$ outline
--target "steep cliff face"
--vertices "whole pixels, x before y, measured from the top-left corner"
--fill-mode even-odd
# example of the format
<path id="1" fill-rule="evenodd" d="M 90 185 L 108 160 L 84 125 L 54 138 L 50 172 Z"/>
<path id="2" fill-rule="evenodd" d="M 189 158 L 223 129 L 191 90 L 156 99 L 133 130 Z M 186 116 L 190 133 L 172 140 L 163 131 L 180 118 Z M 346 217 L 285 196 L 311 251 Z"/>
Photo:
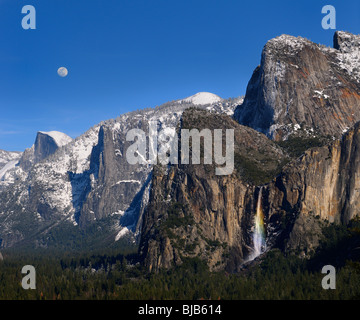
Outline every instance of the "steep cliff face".
<path id="1" fill-rule="evenodd" d="M 138 193 L 142 195 L 149 187 L 149 181 L 148 177 L 151 171 L 151 167 L 138 164 L 133 165 L 128 163 L 126 156 L 126 150 L 134 142 L 126 142 L 126 131 L 115 131 L 106 126 L 101 126 L 99 133 L 99 138 L 98 143 L 92 151 L 90 159 L 90 169 L 88 173 L 88 185 L 84 188 L 81 186 L 84 193 L 82 197 L 78 199 L 77 205 L 79 206 L 78 219 L 80 226 L 84 226 L 95 220 L 104 218 L 112 214 L 121 215 L 120 224 L 135 229 L 141 210 L 140 203 L 138 202 L 131 206 L 132 202 Z M 74 191 L 79 177 L 70 173 L 71 180 L 73 184 Z M 136 128 L 144 131 L 148 131 L 146 123 L 136 124 Z"/>
<path id="2" fill-rule="evenodd" d="M 306 254 L 316 247 L 321 235 L 321 227 L 325 221 L 332 223 L 342 223 L 347 224 L 350 220 L 359 215 L 360 196 L 359 191 L 360 179 L 359 153 L 360 139 L 360 123 L 358 123 L 340 139 L 327 146 L 310 149 L 302 156 L 285 167 L 279 176 L 266 186 L 264 199 L 268 228 L 270 237 L 269 242 L 278 242 L 284 249 L 299 250 Z M 286 236 L 275 239 L 279 234 L 279 230 L 286 232 Z M 281 226 L 281 220 L 287 220 L 287 226 Z M 284 242 L 279 243 L 279 238 Z"/>
<path id="3" fill-rule="evenodd" d="M 252 250 L 251 231 L 256 204 L 254 200 L 254 194 L 258 192 L 253 184 L 249 180 L 258 176 L 245 175 L 247 161 L 252 161 L 255 172 L 268 173 L 270 177 L 287 157 L 278 146 L 261 134 L 250 128 L 239 125 L 229 117 L 211 114 L 200 110 L 188 110 L 183 114 L 182 129 L 192 129 L 196 128 L 200 131 L 205 128 L 212 130 L 220 128 L 224 130 L 223 134 L 225 137 L 225 129 L 234 129 L 235 143 L 235 152 L 237 161 L 234 172 L 230 175 L 219 176 L 215 174 L 215 165 L 202 164 L 196 165 L 179 164 L 168 167 L 158 167 L 154 170 L 149 205 L 145 212 L 144 216 L 140 246 L 140 252 L 149 270 L 156 271 L 160 268 L 167 268 L 181 263 L 186 257 L 199 257 L 207 261 L 211 269 L 227 268 L 232 271 L 237 269 Z M 266 179 L 266 175 L 261 176 Z"/>
<path id="4" fill-rule="evenodd" d="M 360 56 L 359 52 L 360 44 L 360 37 L 343 32 L 337 32 L 334 37 L 334 49 L 315 44 L 303 38 L 284 35 L 271 40 L 264 47 L 261 58 L 261 64 L 256 68 L 248 85 L 244 103 L 237 108 L 234 116 L 239 123 L 249 126 L 266 134 L 275 140 L 283 140 L 293 133 L 304 131 L 310 134 L 329 135 L 339 138 L 341 134 L 354 125 L 360 118 L 360 84 L 359 80 Z"/>

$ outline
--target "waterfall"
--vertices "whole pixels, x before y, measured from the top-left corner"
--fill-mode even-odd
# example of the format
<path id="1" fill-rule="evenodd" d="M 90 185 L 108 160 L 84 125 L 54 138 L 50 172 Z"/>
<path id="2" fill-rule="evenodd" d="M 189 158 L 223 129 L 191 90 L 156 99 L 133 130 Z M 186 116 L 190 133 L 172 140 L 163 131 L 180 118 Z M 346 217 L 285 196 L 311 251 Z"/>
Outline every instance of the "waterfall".
<path id="1" fill-rule="evenodd" d="M 256 209 L 256 213 L 254 219 L 254 229 L 252 237 L 253 239 L 253 251 L 251 255 L 250 255 L 248 259 L 249 261 L 253 260 L 266 250 L 265 236 L 264 217 L 264 216 L 262 208 L 262 188 L 261 186 L 258 196 Z"/>

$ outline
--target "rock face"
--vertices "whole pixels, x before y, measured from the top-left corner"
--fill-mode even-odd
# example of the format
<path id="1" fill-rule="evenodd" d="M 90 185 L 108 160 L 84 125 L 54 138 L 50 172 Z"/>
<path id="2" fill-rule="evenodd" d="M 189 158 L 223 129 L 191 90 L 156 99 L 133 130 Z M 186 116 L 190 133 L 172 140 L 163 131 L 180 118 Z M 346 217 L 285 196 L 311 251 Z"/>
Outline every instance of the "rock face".
<path id="1" fill-rule="evenodd" d="M 80 226 L 85 226 L 95 220 L 104 218 L 111 214 L 117 214 L 122 215 L 121 220 L 123 225 L 129 228 L 135 229 L 142 208 L 139 202 L 131 206 L 132 201 L 138 193 L 142 198 L 144 191 L 149 189 L 149 176 L 151 172 L 151 166 L 133 165 L 129 164 L 126 158 L 126 150 L 134 142 L 126 142 L 126 131 L 114 131 L 108 126 L 101 126 L 99 131 L 98 144 L 93 148 L 90 159 L 90 171 L 84 175 L 88 175 L 88 184 L 85 189 L 78 191 L 84 191 L 85 193 L 78 203 L 79 207 L 79 217 L 78 219 Z M 76 183 L 85 176 L 76 176 L 76 174 L 70 173 L 70 178 L 73 185 L 73 191 L 76 187 Z M 146 123 L 136 123 L 136 127 L 144 132 L 148 131 Z"/>
<path id="2" fill-rule="evenodd" d="M 269 41 L 265 46 L 262 53 L 260 66 L 256 68 L 248 85 L 244 103 L 236 109 L 234 117 L 239 123 L 249 126 L 266 134 L 274 140 L 282 140 L 286 139 L 299 128 L 306 131 L 323 135 L 330 135 L 338 138 L 360 119 L 360 72 L 360 37 L 343 32 L 337 32 L 334 37 L 335 50 L 318 45 L 300 37 L 296 38 L 288 35 L 283 35 Z"/>
<path id="3" fill-rule="evenodd" d="M 285 249 L 298 249 L 308 251 L 316 246 L 320 236 L 319 223 L 324 221 L 347 224 L 350 220 L 359 215 L 360 197 L 359 191 L 360 179 L 359 151 L 360 141 L 360 121 L 340 139 L 327 146 L 310 149 L 302 156 L 285 167 L 277 178 L 265 187 L 264 203 L 266 203 L 266 214 L 269 224 L 269 230 L 278 229 L 279 215 L 286 214 L 293 225 L 289 224 L 290 230 L 289 238 L 285 242 Z"/>
<path id="4" fill-rule="evenodd" d="M 252 161 L 256 172 L 263 172 L 274 173 L 280 164 L 285 160 L 286 156 L 279 147 L 262 134 L 250 128 L 242 126 L 233 121 L 230 117 L 211 114 L 201 110 L 191 109 L 183 113 L 182 129 L 196 128 L 200 131 L 205 128 L 212 130 L 219 128 L 226 129 L 234 129 L 235 135 L 235 170 L 231 175 L 223 176 L 215 176 L 215 165 L 189 165 L 185 164 L 173 165 L 168 168 L 158 167 L 154 170 L 149 204 L 144 214 L 140 248 L 140 252 L 149 270 L 157 271 L 161 268 L 168 268 L 182 263 L 185 257 L 200 257 L 208 262 L 211 269 L 227 268 L 232 271 L 241 264 L 251 251 L 251 235 L 252 219 L 256 204 L 253 196 L 257 189 L 245 180 L 256 177 L 243 176 L 247 161 Z M 264 167 L 264 159 L 269 160 Z"/>
<path id="5" fill-rule="evenodd" d="M 358 141 L 358 122 L 360 118 L 360 36 L 338 31 L 334 36 L 334 49 L 323 47 L 302 38 L 296 38 L 284 35 L 269 41 L 263 50 L 261 64 L 255 71 L 249 83 L 244 103 L 236 109 L 234 117 L 240 122 L 255 128 L 265 133 L 274 140 L 285 140 L 296 134 L 316 137 L 329 135 L 340 140 L 335 141 L 331 145 L 306 151 L 305 155 L 285 167 L 280 175 L 265 188 L 264 205 L 267 209 L 269 234 L 283 234 L 276 240 L 269 238 L 269 242 L 276 243 L 285 249 L 299 249 L 305 255 L 317 245 L 321 232 L 321 224 L 324 220 L 337 223 L 346 223 L 357 215 L 358 199 L 357 191 L 358 161 L 357 149 Z M 279 230 L 280 219 L 285 230 Z M 353 128 L 343 136 L 352 126 Z M 287 222 L 284 227 L 284 218 Z"/>

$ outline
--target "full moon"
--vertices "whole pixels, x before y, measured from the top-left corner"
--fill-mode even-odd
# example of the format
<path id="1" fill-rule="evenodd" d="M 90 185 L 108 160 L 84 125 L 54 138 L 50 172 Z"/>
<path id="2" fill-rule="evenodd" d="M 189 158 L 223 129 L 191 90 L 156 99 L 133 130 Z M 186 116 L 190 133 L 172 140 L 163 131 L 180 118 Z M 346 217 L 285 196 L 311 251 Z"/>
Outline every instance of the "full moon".
<path id="1" fill-rule="evenodd" d="M 60 67 L 57 72 L 60 77 L 66 77 L 68 75 L 68 71 L 67 68 L 63 67 Z"/>

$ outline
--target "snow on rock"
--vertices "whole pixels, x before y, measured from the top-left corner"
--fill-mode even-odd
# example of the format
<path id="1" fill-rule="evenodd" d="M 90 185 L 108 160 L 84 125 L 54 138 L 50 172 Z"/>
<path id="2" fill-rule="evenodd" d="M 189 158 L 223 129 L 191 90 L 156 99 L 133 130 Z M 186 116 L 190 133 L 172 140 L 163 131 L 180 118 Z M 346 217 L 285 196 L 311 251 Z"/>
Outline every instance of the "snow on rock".
<path id="1" fill-rule="evenodd" d="M 91 129 L 76 139 L 66 143 L 67 138 L 63 135 L 54 135 L 58 142 L 63 144 L 56 152 L 43 161 L 34 165 L 29 175 L 28 182 L 31 186 L 35 185 L 40 186 L 43 190 L 43 195 L 44 203 L 48 204 L 50 208 L 54 209 L 66 216 L 74 213 L 73 204 L 77 197 L 74 180 L 72 186 L 69 176 L 69 172 L 80 175 L 90 167 L 90 159 L 91 151 L 98 141 L 99 126 Z M 79 181 L 80 185 L 85 187 L 84 181 Z"/>
<path id="2" fill-rule="evenodd" d="M 220 101 L 222 102 L 211 104 L 210 106 L 206 107 L 206 110 L 215 113 L 226 114 L 229 116 L 233 116 L 235 110 L 237 106 L 241 105 L 244 101 L 244 97 L 242 96 L 243 97 L 232 98 L 225 100 Z"/>
<path id="3" fill-rule="evenodd" d="M 93 148 L 98 142 L 98 138 L 99 130 L 101 125 L 100 124 L 92 128 L 82 135 L 74 140 L 71 144 L 65 147 L 70 149 L 70 157 L 72 161 L 72 166 L 71 171 L 78 174 L 83 172 L 89 169 L 90 163 L 89 158 L 91 154 Z"/>
<path id="4" fill-rule="evenodd" d="M 73 139 L 69 136 L 64 133 L 56 131 L 45 132 L 41 131 L 39 132 L 41 133 L 50 136 L 55 142 L 59 148 L 60 147 L 63 146 L 71 142 Z"/>
<path id="5" fill-rule="evenodd" d="M 19 160 L 22 154 L 21 152 L 13 152 L 2 150 L 0 150 L 0 169 L 4 166 L 9 162 L 13 160 Z"/>
<path id="6" fill-rule="evenodd" d="M 267 45 L 267 53 L 271 53 L 272 49 L 276 51 L 281 52 L 286 55 L 295 55 L 300 51 L 303 49 L 304 45 L 308 44 L 311 42 L 306 39 L 302 37 L 296 37 L 289 35 L 284 34 L 280 36 L 279 36 L 268 41 Z"/>
<path id="7" fill-rule="evenodd" d="M 9 161 L 0 171 L 0 180 L 4 180 L 3 179 L 7 171 L 9 171 L 11 169 L 15 168 L 15 167 L 18 162 L 18 160 L 11 160 L 13 161 Z"/>
<path id="8" fill-rule="evenodd" d="M 328 95 L 324 94 L 324 90 L 318 91 L 320 90 L 314 90 L 314 93 L 317 95 L 312 96 L 320 99 L 322 98 L 327 99 L 330 97 Z"/>
<path id="9" fill-rule="evenodd" d="M 15 176 L 11 173 L 17 169 L 17 165 L 21 157 L 22 153 L 18 152 L 10 152 L 2 150 L 0 150 L 0 190 L 5 187 L 14 182 Z"/>
<path id="10" fill-rule="evenodd" d="M 197 105 L 202 105 L 211 104 L 222 101 L 222 98 L 214 94 L 207 92 L 200 92 L 196 94 L 186 98 L 179 101 L 177 102 L 182 102 L 191 103 Z"/>
<path id="11" fill-rule="evenodd" d="M 136 183 L 138 184 L 142 183 L 138 180 L 123 180 L 119 181 L 115 184 L 128 183 Z"/>
<path id="12" fill-rule="evenodd" d="M 337 51 L 337 55 L 338 63 L 341 68 L 346 70 L 349 75 L 355 78 L 357 82 L 360 82 L 360 35 L 356 35 L 349 33 L 341 31 L 337 31 L 334 36 L 334 46 Z"/>
<path id="13" fill-rule="evenodd" d="M 123 227 L 118 233 L 115 238 L 115 241 L 117 241 L 121 238 L 125 236 L 130 231 L 127 227 Z"/>

